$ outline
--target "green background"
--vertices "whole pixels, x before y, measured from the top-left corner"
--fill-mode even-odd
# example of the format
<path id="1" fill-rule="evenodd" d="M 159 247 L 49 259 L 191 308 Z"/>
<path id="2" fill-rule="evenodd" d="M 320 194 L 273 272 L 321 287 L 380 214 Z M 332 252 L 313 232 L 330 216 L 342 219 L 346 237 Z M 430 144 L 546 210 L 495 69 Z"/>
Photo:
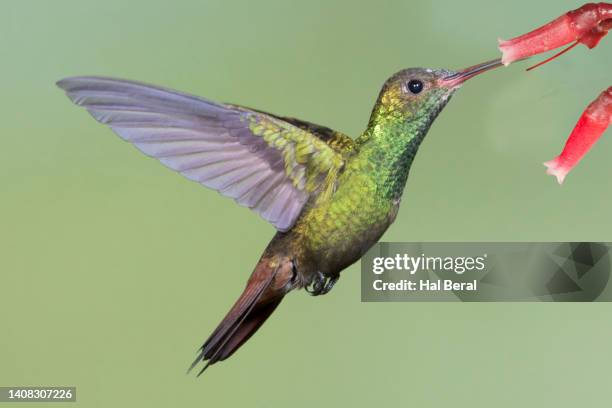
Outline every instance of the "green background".
<path id="1" fill-rule="evenodd" d="M 405 406 L 432 407 L 609 406 L 612 306 L 608 304 L 360 304 L 359 265 L 350 266 L 330 295 L 314 299 L 302 292 L 291 294 L 258 334 L 229 361 L 214 366 L 199 379 L 184 374 L 197 349 L 237 297 L 274 229 L 248 210 L 169 171 L 125 143 L 68 101 L 53 83 L 64 76 L 94 74 L 136 79 L 326 124 L 355 136 L 362 132 L 381 84 L 394 71 L 411 66 L 459 68 L 498 56 L 495 40 L 521 34 L 580 4 L 572 1 L 399 1 L 395 2 L 313 1 L 53 1 L 3 1 L 0 16 L 0 192 L 0 385 L 77 385 L 79 407 L 210 407 Z M 593 51 L 581 46 L 556 62 L 527 74 L 524 63 L 489 73 L 465 85 L 434 124 L 415 161 L 397 221 L 382 239 L 389 241 L 611 241 L 612 141 L 608 133 L 559 187 L 540 164 L 556 156 L 585 105 L 610 84 L 612 42 L 608 37 Z"/>

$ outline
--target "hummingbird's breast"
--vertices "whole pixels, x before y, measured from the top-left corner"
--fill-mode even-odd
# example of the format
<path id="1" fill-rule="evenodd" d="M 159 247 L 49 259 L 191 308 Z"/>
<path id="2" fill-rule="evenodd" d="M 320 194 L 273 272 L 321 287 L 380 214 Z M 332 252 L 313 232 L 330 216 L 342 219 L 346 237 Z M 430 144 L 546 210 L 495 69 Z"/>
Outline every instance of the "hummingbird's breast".
<path id="1" fill-rule="evenodd" d="M 328 275 L 336 275 L 343 269 L 355 262 L 380 238 L 394 220 L 399 207 L 399 199 L 391 200 L 379 194 L 380 186 L 376 179 L 372 177 L 372 173 L 367 171 L 367 163 L 357 161 L 348 165 L 346 171 L 339 177 L 335 193 L 326 201 L 317 203 L 305 211 L 291 231 L 303 252 L 303 264 L 308 265 L 311 273 L 318 271 Z"/>

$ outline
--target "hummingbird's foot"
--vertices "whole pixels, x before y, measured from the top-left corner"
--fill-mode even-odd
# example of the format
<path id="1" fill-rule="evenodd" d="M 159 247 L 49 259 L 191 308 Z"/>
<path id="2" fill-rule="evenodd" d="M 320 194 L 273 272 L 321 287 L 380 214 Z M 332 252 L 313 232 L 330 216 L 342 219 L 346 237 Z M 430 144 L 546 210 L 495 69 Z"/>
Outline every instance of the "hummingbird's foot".
<path id="1" fill-rule="evenodd" d="M 317 296 L 327 294 L 333 287 L 338 280 L 340 275 L 338 275 L 331 277 L 327 276 L 320 272 L 317 272 L 311 283 L 304 289 L 313 296 Z"/>
<path id="2" fill-rule="evenodd" d="M 341 276 L 337 275 L 333 277 L 332 277 L 327 280 L 325 285 L 321 294 L 327 294 L 334 286 L 339 279 L 339 277 Z"/>

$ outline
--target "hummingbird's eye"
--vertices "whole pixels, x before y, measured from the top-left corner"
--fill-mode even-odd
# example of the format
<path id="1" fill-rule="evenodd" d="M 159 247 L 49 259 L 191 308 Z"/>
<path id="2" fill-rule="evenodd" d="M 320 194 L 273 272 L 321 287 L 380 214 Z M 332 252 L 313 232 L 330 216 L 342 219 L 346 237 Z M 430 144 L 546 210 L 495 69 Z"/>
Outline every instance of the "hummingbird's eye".
<path id="1" fill-rule="evenodd" d="M 411 93 L 415 94 L 415 95 L 419 93 L 423 90 L 423 81 L 419 81 L 418 79 L 411 79 L 406 86 L 406 87 L 410 92 Z"/>
<path id="2" fill-rule="evenodd" d="M 410 80 L 407 84 L 407 89 L 413 94 L 418 94 L 422 91 L 424 86 L 422 81 L 413 79 L 414 80 Z"/>

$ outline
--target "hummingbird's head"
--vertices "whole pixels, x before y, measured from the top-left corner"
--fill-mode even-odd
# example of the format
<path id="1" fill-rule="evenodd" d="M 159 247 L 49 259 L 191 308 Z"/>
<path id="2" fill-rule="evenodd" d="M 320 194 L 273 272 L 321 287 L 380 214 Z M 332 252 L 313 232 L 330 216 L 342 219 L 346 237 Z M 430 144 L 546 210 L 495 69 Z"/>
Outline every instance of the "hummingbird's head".
<path id="1" fill-rule="evenodd" d="M 412 68 L 401 70 L 386 81 L 381 91 L 372 115 L 371 125 L 390 121 L 398 123 L 408 121 L 420 126 L 429 126 L 448 102 L 457 89 L 467 80 L 483 72 L 502 65 L 499 59 L 470 67 L 460 71 L 454 71 L 443 69 Z"/>

